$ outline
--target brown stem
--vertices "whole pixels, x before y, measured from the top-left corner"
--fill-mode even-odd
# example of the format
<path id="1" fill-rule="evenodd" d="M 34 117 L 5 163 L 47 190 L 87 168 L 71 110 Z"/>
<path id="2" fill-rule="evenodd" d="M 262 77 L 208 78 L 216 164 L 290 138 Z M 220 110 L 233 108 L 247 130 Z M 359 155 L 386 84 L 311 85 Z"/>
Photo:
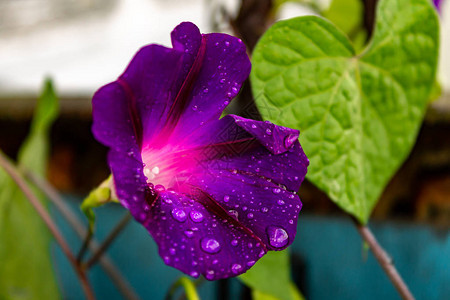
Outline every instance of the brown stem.
<path id="1" fill-rule="evenodd" d="M 87 262 L 85 265 L 86 269 L 90 268 L 93 264 L 94 265 L 110 245 L 113 241 L 126 226 L 128 223 L 132 218 L 132 216 L 128 213 L 127 213 L 116 226 L 96 251 L 93 255 Z"/>
<path id="2" fill-rule="evenodd" d="M 77 262 L 68 245 L 47 211 L 40 201 L 30 188 L 15 166 L 11 163 L 5 155 L 0 150 L 0 164 L 15 182 L 35 209 L 50 231 L 75 270 L 80 281 L 87 299 L 95 299 L 95 297 L 92 289 L 84 271 Z"/>
<path id="3" fill-rule="evenodd" d="M 25 176 L 43 192 L 61 213 L 71 226 L 72 226 L 79 237 L 83 238 L 87 235 L 87 231 L 82 223 L 79 219 L 70 209 L 53 186 L 51 186 L 48 182 L 29 171 L 25 171 Z M 100 257 L 99 262 L 103 268 L 125 299 L 138 300 L 139 296 L 135 292 L 132 287 L 121 274 L 115 265 L 106 253 Z M 99 243 L 93 238 L 89 244 L 89 248 L 92 252 L 96 252 L 99 247 Z"/>
<path id="4" fill-rule="evenodd" d="M 389 255 L 386 252 L 380 245 L 371 231 L 367 226 L 362 225 L 355 219 L 353 219 L 355 225 L 358 231 L 361 236 L 367 243 L 374 254 L 379 263 L 397 290 L 401 297 L 405 300 L 415 300 L 412 294 L 395 267 L 393 262 Z"/>
<path id="5" fill-rule="evenodd" d="M 83 244 L 78 253 L 77 258 L 77 262 L 79 263 L 82 261 L 85 254 L 93 237 L 93 230 L 90 225 L 86 235 L 86 236 L 84 239 Z"/>

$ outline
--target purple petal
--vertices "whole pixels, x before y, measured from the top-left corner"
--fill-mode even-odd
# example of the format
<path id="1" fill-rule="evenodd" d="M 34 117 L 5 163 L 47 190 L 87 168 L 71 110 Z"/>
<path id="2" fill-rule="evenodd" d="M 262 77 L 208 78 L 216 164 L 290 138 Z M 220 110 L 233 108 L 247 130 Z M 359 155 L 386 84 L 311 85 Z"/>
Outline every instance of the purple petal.
<path id="1" fill-rule="evenodd" d="M 133 152 L 140 157 L 140 152 L 138 145 L 131 115 L 129 113 L 127 95 L 117 81 L 104 86 L 96 92 L 92 100 L 93 106 L 93 125 L 92 130 L 96 139 L 115 150 L 127 153 Z"/>
<path id="2" fill-rule="evenodd" d="M 209 281 L 239 275 L 247 270 L 261 257 L 266 253 L 264 246 L 258 238 L 250 232 L 240 227 L 239 223 L 230 218 L 222 219 L 205 207 L 204 201 L 198 193 L 193 200 L 183 195 L 168 191 L 161 192 L 154 206 L 146 215 L 142 213 L 142 218 L 138 218 L 152 235 L 159 247 L 159 253 L 165 263 L 178 269 L 196 278 L 202 273 Z"/>
<path id="3" fill-rule="evenodd" d="M 250 72 L 251 65 L 247 55 L 245 46 L 242 41 L 234 37 L 224 34 L 207 34 L 203 36 L 206 49 L 199 74 L 195 82 L 192 86 L 192 91 L 189 97 L 188 104 L 179 121 L 174 131 L 171 141 L 176 141 L 208 122 L 217 120 L 225 108 L 238 93 L 243 83 L 248 76 Z"/>

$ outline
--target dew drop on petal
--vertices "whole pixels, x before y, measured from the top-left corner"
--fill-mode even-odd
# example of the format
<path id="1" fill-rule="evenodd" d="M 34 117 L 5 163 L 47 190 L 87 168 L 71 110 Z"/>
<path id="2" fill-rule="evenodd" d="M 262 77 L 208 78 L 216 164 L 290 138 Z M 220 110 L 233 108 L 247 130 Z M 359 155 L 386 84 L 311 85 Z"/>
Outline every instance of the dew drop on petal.
<path id="1" fill-rule="evenodd" d="M 207 270 L 206 274 L 207 273 L 205 277 L 206 277 L 206 279 L 210 280 L 214 279 L 214 271 L 212 270 Z"/>
<path id="2" fill-rule="evenodd" d="M 250 126 L 254 129 L 256 129 L 258 127 L 254 124 L 253 124 Z"/>
<path id="3" fill-rule="evenodd" d="M 288 243 L 289 239 L 289 237 L 287 233 L 283 228 L 276 226 L 268 226 L 267 229 L 267 233 L 269 240 L 269 244 L 274 247 L 279 248 L 283 247 L 284 246 Z"/>
<path id="4" fill-rule="evenodd" d="M 191 211 L 190 213 L 190 217 L 193 222 L 198 222 L 196 223 L 202 222 L 204 217 L 202 213 L 197 211 Z"/>
<path id="5" fill-rule="evenodd" d="M 192 110 L 196 111 L 198 108 L 197 104 L 196 106 L 195 104 L 192 108 Z"/>
<path id="6" fill-rule="evenodd" d="M 247 266 L 251 267 L 252 266 L 255 264 L 255 261 L 248 261 L 247 264 Z"/>
<path id="7" fill-rule="evenodd" d="M 179 208 L 174 208 L 171 212 L 172 215 L 174 219 L 180 222 L 185 222 L 187 218 L 187 215 L 185 211 Z"/>
<path id="8" fill-rule="evenodd" d="M 191 230 L 188 230 L 184 231 L 184 233 L 186 237 L 191 238 L 194 236 L 194 232 Z"/>
<path id="9" fill-rule="evenodd" d="M 280 199 L 277 201 L 278 206 L 279 204 L 280 206 L 285 204 L 284 200 Z"/>
<path id="10" fill-rule="evenodd" d="M 235 210 L 229 210 L 229 213 L 236 219 L 238 219 L 239 215 L 239 213 Z"/>
<path id="11" fill-rule="evenodd" d="M 223 200 L 225 201 L 223 202 L 228 202 L 230 199 L 231 198 L 227 195 L 225 195 Z"/>
<path id="12" fill-rule="evenodd" d="M 238 245 L 238 241 L 235 239 L 236 240 L 232 240 L 231 243 L 232 246 L 237 246 Z"/>
<path id="13" fill-rule="evenodd" d="M 212 238 L 203 238 L 201 241 L 201 247 L 203 251 L 213 254 L 219 252 L 221 248 L 220 243 L 216 240 Z"/>
<path id="14" fill-rule="evenodd" d="M 155 186 L 155 190 L 159 192 L 161 192 L 165 191 L 165 189 L 163 185 L 159 185 L 159 184 Z"/>
<path id="15" fill-rule="evenodd" d="M 195 277 L 195 278 L 199 276 L 199 273 L 196 271 L 192 271 L 191 273 L 190 271 L 190 276 Z"/>
<path id="16" fill-rule="evenodd" d="M 171 255 L 175 255 L 176 253 L 176 252 L 175 248 L 171 248 L 170 247 L 169 252 Z"/>
<path id="17" fill-rule="evenodd" d="M 231 268 L 231 269 L 234 274 L 238 274 L 242 269 L 242 266 L 239 264 L 233 264 Z"/>
<path id="18" fill-rule="evenodd" d="M 261 212 L 266 213 L 270 210 L 266 207 L 262 207 L 261 210 Z"/>
<path id="19" fill-rule="evenodd" d="M 253 213 L 249 213 L 248 215 L 247 213 L 247 218 L 249 219 L 253 219 L 254 217 Z"/>
<path id="20" fill-rule="evenodd" d="M 290 134 L 286 136 L 284 140 L 284 145 L 287 149 L 291 147 L 297 139 L 297 135 L 293 134 Z"/>
<path id="21" fill-rule="evenodd" d="M 269 135 L 273 134 L 272 133 L 272 130 L 268 128 L 266 130 L 266 134 Z"/>
<path id="22" fill-rule="evenodd" d="M 279 194 L 281 191 L 281 189 L 279 188 L 274 188 L 273 191 L 274 194 Z"/>

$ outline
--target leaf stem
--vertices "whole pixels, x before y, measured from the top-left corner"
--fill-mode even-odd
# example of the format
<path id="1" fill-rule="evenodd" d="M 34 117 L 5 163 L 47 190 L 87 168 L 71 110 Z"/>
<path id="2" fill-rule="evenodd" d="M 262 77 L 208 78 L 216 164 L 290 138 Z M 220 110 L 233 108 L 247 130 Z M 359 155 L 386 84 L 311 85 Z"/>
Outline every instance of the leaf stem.
<path id="1" fill-rule="evenodd" d="M 128 223 L 132 218 L 132 217 L 128 212 L 110 233 L 108 236 L 92 256 L 87 262 L 85 265 L 85 268 L 88 269 L 94 265 L 114 240 L 126 226 Z"/>
<path id="2" fill-rule="evenodd" d="M 402 298 L 402 299 L 407 300 L 414 300 L 414 297 L 398 272 L 391 258 L 381 246 L 378 242 L 373 234 L 370 229 L 366 226 L 359 223 L 356 219 L 352 218 L 353 221 L 359 233 L 363 239 L 369 246 L 381 266 Z"/>
<path id="3" fill-rule="evenodd" d="M 91 300 L 95 299 L 93 291 L 88 280 L 85 272 L 77 262 L 69 247 L 58 228 L 41 202 L 28 185 L 17 169 L 0 150 L 0 165 L 6 171 L 21 190 L 34 208 L 58 243 L 69 261 L 75 270 L 87 299 Z"/>
<path id="4" fill-rule="evenodd" d="M 83 238 L 87 235 L 87 231 L 82 223 L 79 219 L 70 209 L 61 197 L 57 190 L 45 180 L 30 171 L 25 170 L 25 176 L 45 194 L 56 208 L 57 208 L 68 222 L 74 229 L 77 235 L 81 238 Z M 122 275 L 106 253 L 99 258 L 99 262 L 103 268 L 125 299 L 136 300 L 140 299 L 132 287 Z M 99 247 L 99 243 L 94 239 L 92 239 L 88 246 L 92 252 L 96 252 Z"/>

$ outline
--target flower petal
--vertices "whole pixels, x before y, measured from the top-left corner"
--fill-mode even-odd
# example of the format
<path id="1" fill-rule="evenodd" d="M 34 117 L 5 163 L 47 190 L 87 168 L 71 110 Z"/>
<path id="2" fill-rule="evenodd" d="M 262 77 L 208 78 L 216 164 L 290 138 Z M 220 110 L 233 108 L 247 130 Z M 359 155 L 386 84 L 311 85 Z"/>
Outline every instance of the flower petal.
<path id="1" fill-rule="evenodd" d="M 179 121 L 170 141 L 176 141 L 182 139 L 186 134 L 191 132 L 208 122 L 217 120 L 225 108 L 238 93 L 243 83 L 250 73 L 251 65 L 247 55 L 245 46 L 242 41 L 234 37 L 224 34 L 213 33 L 203 35 L 206 48 L 200 71 L 192 87 L 192 91 L 189 97 L 188 104 Z"/>
<path id="2" fill-rule="evenodd" d="M 267 252 L 257 237 L 239 226 L 233 219 L 222 219 L 205 207 L 203 200 L 197 195 L 194 200 L 174 192 L 167 191 L 160 193 L 156 202 L 145 218 L 138 219 L 147 229 L 158 244 L 159 252 L 165 263 L 178 269 L 196 278 L 202 273 L 209 281 L 238 275 L 245 272 L 261 257 Z"/>

